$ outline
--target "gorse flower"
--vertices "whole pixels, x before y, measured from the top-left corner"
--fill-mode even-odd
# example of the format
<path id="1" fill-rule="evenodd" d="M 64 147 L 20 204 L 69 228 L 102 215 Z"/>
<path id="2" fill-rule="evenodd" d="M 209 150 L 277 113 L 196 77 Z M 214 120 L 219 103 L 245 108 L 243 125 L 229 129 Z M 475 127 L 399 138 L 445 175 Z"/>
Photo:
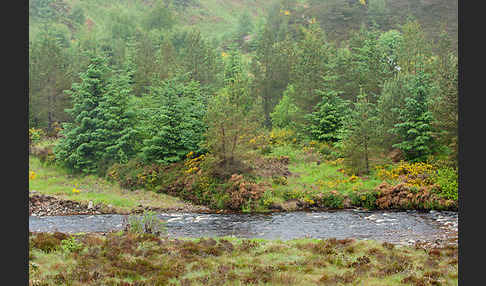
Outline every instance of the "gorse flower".
<path id="1" fill-rule="evenodd" d="M 32 170 L 29 174 L 29 178 L 30 180 L 34 180 L 36 177 L 36 173 L 33 171 Z"/>

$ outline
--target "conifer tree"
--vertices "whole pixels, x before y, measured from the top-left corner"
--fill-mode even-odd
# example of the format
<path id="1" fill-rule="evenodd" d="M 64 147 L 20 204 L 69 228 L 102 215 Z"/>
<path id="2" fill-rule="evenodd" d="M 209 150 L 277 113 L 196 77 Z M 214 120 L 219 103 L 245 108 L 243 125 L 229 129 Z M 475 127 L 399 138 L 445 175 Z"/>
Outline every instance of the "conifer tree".
<path id="1" fill-rule="evenodd" d="M 144 145 L 141 156 L 146 162 L 170 163 L 183 159 L 186 154 L 191 151 L 199 152 L 205 129 L 203 119 L 206 109 L 205 100 L 202 95 L 199 83 L 193 81 L 185 82 L 179 78 L 174 78 L 152 87 L 148 106 L 143 109 L 142 123 L 143 133 L 147 137 L 144 141 Z"/>
<path id="2" fill-rule="evenodd" d="M 353 108 L 345 120 L 344 127 L 345 132 L 343 142 L 343 154 L 345 159 L 344 162 L 347 167 L 356 174 L 368 174 L 370 171 L 370 155 L 376 145 L 377 135 L 376 131 L 378 123 L 376 115 L 376 108 L 369 100 L 369 96 L 367 95 L 361 90 L 357 98 L 356 102 L 353 103 Z"/>
<path id="3" fill-rule="evenodd" d="M 29 55 L 29 114 L 31 118 L 39 123 L 39 127 L 43 127 L 47 129 L 48 133 L 52 132 L 54 122 L 64 121 L 68 119 L 67 113 L 65 115 L 64 109 L 69 107 L 70 104 L 69 97 L 62 92 L 71 85 L 72 79 L 71 68 L 69 62 L 69 56 L 59 40 L 52 32 L 48 30 L 50 26 L 46 26 L 44 31 L 30 44 Z"/>
<path id="4" fill-rule="evenodd" d="M 316 106 L 313 112 L 305 116 L 307 123 L 305 129 L 312 138 L 321 141 L 332 142 L 336 142 L 340 140 L 340 130 L 342 127 L 347 105 L 347 101 L 343 100 L 335 93 L 330 92 L 326 93 L 319 92 L 323 99 Z"/>
<path id="5" fill-rule="evenodd" d="M 404 100 L 404 104 L 403 108 L 393 111 L 398 111 L 398 121 L 392 129 L 392 133 L 399 135 L 399 142 L 393 145 L 404 152 L 408 160 L 415 161 L 424 161 L 428 155 L 432 153 L 434 141 L 432 135 L 432 127 L 431 123 L 433 119 L 431 113 L 428 109 L 428 102 L 431 91 L 431 87 L 430 76 L 423 71 L 423 68 L 417 68 L 417 74 L 412 77 L 405 87 L 408 93 Z"/>
<path id="6" fill-rule="evenodd" d="M 458 161 L 458 74 L 458 58 L 451 49 L 451 40 L 446 32 L 441 32 L 440 39 L 438 45 L 438 55 L 433 64 L 435 72 L 433 76 L 435 88 L 431 97 L 430 108 L 434 118 L 432 123 L 434 128 L 434 136 L 440 142 L 452 150 L 451 158 L 456 164 Z"/>
<path id="7" fill-rule="evenodd" d="M 133 140 L 135 133 L 132 127 L 131 116 L 127 111 L 128 97 L 130 90 L 129 80 L 126 74 L 112 76 L 112 70 L 107 66 L 106 58 L 99 56 L 93 56 L 87 70 L 80 75 L 81 83 L 73 83 L 71 90 L 65 92 L 72 96 L 73 108 L 66 110 L 73 118 L 73 123 L 64 123 L 63 137 L 54 150 L 57 158 L 71 169 L 85 173 L 104 172 L 111 163 L 126 161 L 133 153 Z"/>
<path id="8" fill-rule="evenodd" d="M 291 81 L 296 91 L 294 100 L 301 110 L 305 112 L 311 112 L 316 104 L 318 104 L 322 97 L 316 91 L 323 85 L 323 78 L 326 74 L 328 70 L 328 63 L 331 56 L 331 47 L 326 43 L 325 36 L 318 23 L 312 23 L 308 29 L 304 29 L 304 38 L 296 44 L 295 53 L 295 63 L 292 67 Z"/>

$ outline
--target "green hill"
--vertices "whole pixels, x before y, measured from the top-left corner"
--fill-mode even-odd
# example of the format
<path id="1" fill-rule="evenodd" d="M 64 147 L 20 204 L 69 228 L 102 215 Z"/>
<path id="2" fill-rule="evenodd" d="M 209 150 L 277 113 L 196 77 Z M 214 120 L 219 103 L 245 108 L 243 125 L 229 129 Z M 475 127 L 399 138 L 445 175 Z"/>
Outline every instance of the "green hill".
<path id="1" fill-rule="evenodd" d="M 401 24 L 410 16 L 417 18 L 429 36 L 435 39 L 443 27 L 449 32 L 453 40 L 453 45 L 457 47 L 458 23 L 458 0 L 413 0 L 409 1 L 393 0 L 366 0 L 364 4 L 357 0 L 302 0 L 298 1 L 292 0 L 290 5 L 295 7 L 295 14 L 288 15 L 295 21 L 308 20 L 314 17 L 319 22 L 330 38 L 339 41 L 347 39 L 351 31 L 358 29 L 361 24 L 371 24 L 374 20 L 382 30 L 396 29 Z M 56 23 L 58 29 L 73 39 L 80 37 L 84 33 L 93 33 L 101 37 L 109 37 L 110 32 L 131 33 L 148 28 L 144 24 L 156 5 L 156 0 L 30 0 L 29 5 L 30 35 L 31 39 L 41 27 L 43 22 Z M 260 0 L 173 0 L 163 2 L 168 10 L 172 12 L 173 27 L 197 27 L 206 37 L 219 40 L 227 39 L 237 28 L 238 20 L 244 13 L 248 13 L 252 22 L 255 26 L 261 21 L 272 6 L 272 1 Z M 122 31 L 122 24 L 127 24 L 126 31 Z"/>

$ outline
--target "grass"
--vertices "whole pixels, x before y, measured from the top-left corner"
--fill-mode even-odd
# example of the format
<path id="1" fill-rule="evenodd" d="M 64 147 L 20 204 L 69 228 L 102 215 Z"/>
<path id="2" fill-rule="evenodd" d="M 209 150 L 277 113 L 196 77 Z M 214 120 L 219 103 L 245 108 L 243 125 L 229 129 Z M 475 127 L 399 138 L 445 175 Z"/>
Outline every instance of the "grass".
<path id="1" fill-rule="evenodd" d="M 29 179 L 29 191 L 35 190 L 39 193 L 76 201 L 92 201 L 95 203 L 103 203 L 125 211 L 131 210 L 141 204 L 145 206 L 168 209 L 184 207 L 187 204 L 179 199 L 168 195 L 143 190 L 131 191 L 121 188 L 116 184 L 94 175 L 75 175 L 71 174 L 66 170 L 58 166 L 53 165 L 47 166 L 41 163 L 37 157 L 29 156 L 29 171 L 33 171 L 36 175 L 34 179 Z M 73 192 L 74 187 L 79 193 Z"/>
<path id="2" fill-rule="evenodd" d="M 341 195 L 349 196 L 355 193 L 374 190 L 382 181 L 373 173 L 366 177 L 349 176 L 341 172 L 344 166 L 338 161 L 325 161 L 315 152 L 307 152 L 302 149 L 298 149 L 289 145 L 280 145 L 272 148 L 272 152 L 266 157 L 278 157 L 285 156 L 289 157 L 289 162 L 288 169 L 293 174 L 286 178 L 286 183 L 266 178 L 260 178 L 260 181 L 272 182 L 272 187 L 273 201 L 281 201 L 291 198 L 306 199 L 311 199 L 319 194 L 326 195 L 334 191 Z"/>
<path id="3" fill-rule="evenodd" d="M 455 246 L 425 250 L 409 246 L 401 246 L 367 240 L 358 241 L 349 239 L 339 240 L 298 239 L 287 241 L 255 239 L 241 239 L 232 237 L 191 239 L 170 239 L 124 232 L 126 233 L 102 235 L 86 234 L 75 235 L 76 240 L 83 244 L 82 251 L 70 252 L 58 247 L 49 252 L 42 251 L 46 240 L 56 243 L 55 234 L 30 234 L 29 277 L 31 281 L 42 281 L 43 285 L 241 285 L 440 285 L 458 285 L 458 250 Z M 58 238 L 57 244 L 62 244 Z"/>

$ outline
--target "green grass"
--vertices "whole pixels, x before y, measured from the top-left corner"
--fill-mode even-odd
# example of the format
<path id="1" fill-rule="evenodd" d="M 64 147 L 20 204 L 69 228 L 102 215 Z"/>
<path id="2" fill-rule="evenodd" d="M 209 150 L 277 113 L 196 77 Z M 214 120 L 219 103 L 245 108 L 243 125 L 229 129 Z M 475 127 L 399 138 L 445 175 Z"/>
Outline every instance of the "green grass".
<path id="1" fill-rule="evenodd" d="M 456 246 L 425 251 L 414 247 L 393 245 L 369 240 L 339 240 L 299 239 L 287 241 L 255 239 L 242 239 L 233 237 L 193 239 L 163 239 L 150 235 L 138 235 L 131 233 L 101 235 L 91 234 L 76 235 L 76 240 L 83 244 L 83 249 L 75 254 L 66 251 L 59 247 L 48 253 L 43 251 L 43 245 L 51 241 L 60 245 L 60 239 L 56 240 L 49 234 L 30 234 L 29 279 L 42 281 L 49 285 L 94 285 L 107 285 L 111 282 L 138 282 L 142 285 L 246 285 L 250 283 L 257 285 L 415 285 L 414 280 L 419 285 L 457 285 L 458 263 L 458 251 Z"/>
<path id="2" fill-rule="evenodd" d="M 286 156 L 290 158 L 288 169 L 292 174 L 287 179 L 287 184 L 273 182 L 271 178 L 261 178 L 260 181 L 272 182 L 272 192 L 273 196 L 272 201 L 281 201 L 290 198 L 310 199 L 319 194 L 328 194 L 332 191 L 335 191 L 342 195 L 348 196 L 366 191 L 373 191 L 382 181 L 373 173 L 366 177 L 349 176 L 340 171 L 345 166 L 335 162 L 328 162 L 324 160 L 316 153 L 312 156 L 301 149 L 303 148 L 298 149 L 289 145 L 275 146 L 267 157 L 277 157 Z"/>
<path id="3" fill-rule="evenodd" d="M 45 166 L 37 157 L 29 156 L 29 171 L 34 171 L 37 177 L 29 180 L 29 191 L 35 190 L 40 193 L 77 201 L 92 201 L 95 203 L 105 203 L 124 210 L 129 210 L 140 205 L 162 208 L 180 208 L 187 204 L 177 198 L 163 194 L 158 194 L 154 192 L 141 190 L 131 191 L 121 188 L 116 184 L 94 175 L 75 175 L 71 174 L 65 169 L 55 165 Z M 80 193 L 72 192 L 75 187 Z"/>

